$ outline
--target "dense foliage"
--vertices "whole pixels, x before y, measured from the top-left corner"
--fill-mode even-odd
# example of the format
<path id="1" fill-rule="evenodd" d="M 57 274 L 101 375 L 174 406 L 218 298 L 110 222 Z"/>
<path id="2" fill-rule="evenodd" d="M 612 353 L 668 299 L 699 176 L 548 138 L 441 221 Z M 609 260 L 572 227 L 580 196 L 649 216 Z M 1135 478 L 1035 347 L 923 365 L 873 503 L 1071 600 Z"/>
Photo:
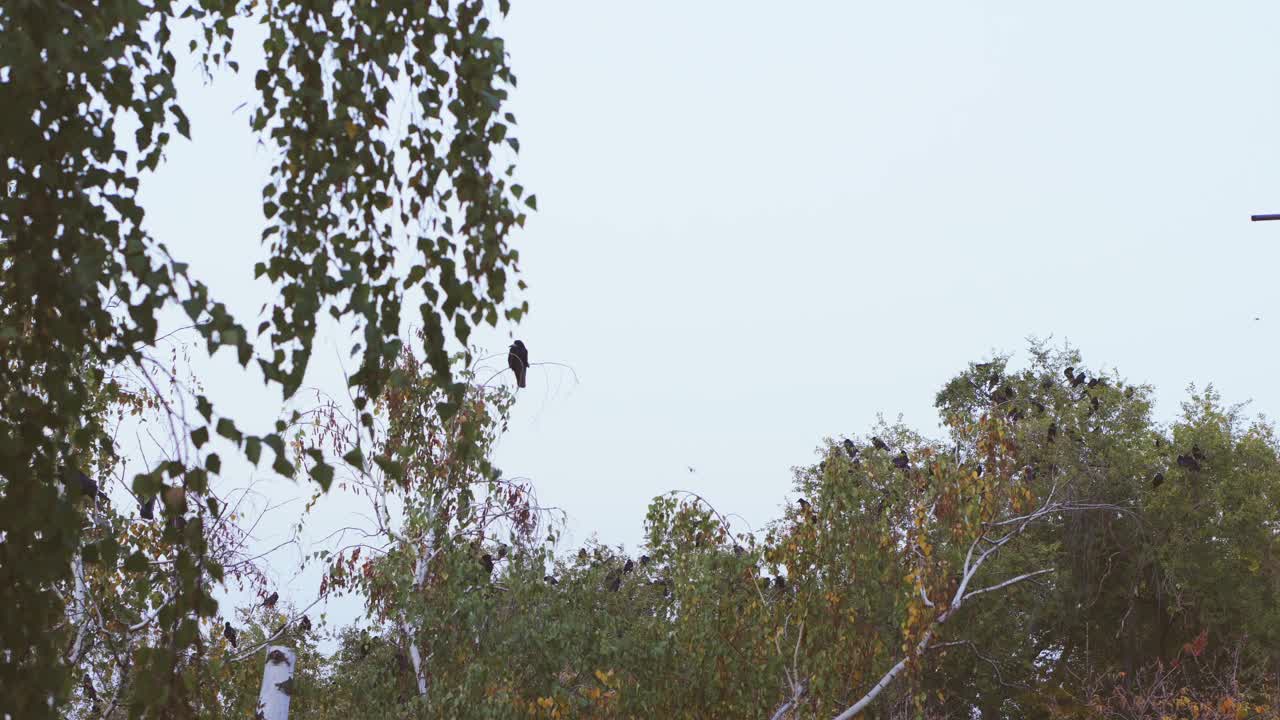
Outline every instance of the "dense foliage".
<path id="1" fill-rule="evenodd" d="M 225 347 L 286 399 L 298 389 L 308 366 L 319 317 L 326 313 L 354 331 L 359 366 L 350 379 L 360 420 L 372 424 L 367 402 L 382 395 L 402 349 L 402 304 L 415 301 L 427 361 L 441 380 L 445 416 L 462 401 L 463 386 L 450 379 L 449 338 L 465 343 L 473 325 L 518 319 L 524 308 L 508 298 L 518 258 L 507 237 L 537 202 L 512 181 L 512 157 L 518 148 L 504 104 L 514 82 L 502 41 L 491 31 L 492 9 L 480 0 L 345 2 L 123 0 L 105 3 L 17 0 L 0 5 L 0 344 L 0 715 L 32 718 L 55 714 L 80 679 L 76 669 L 86 651 L 66 613 L 77 614 L 82 559 L 125 574 L 124 585 L 156 592 L 135 599 L 134 615 L 156 612 L 163 631 L 147 640 L 116 627 L 115 670 L 140 682 L 133 714 L 191 715 L 196 689 L 182 679 L 181 668 L 199 647 L 197 627 L 218 612 L 209 590 L 224 577 L 209 534 L 228 519 L 209 484 L 223 463 L 207 444 L 217 434 L 257 464 L 264 446 L 274 451 L 274 471 L 293 476 L 298 465 L 286 446 L 287 418 L 270 427 L 241 426 L 186 383 L 172 396 L 151 386 L 149 398 L 166 405 L 166 456 L 125 481 L 140 504 L 163 497 L 164 532 L 141 545 L 121 538 L 132 530 L 87 514 L 77 485 L 62 482 L 80 469 L 103 481 L 117 451 L 102 411 L 121 389 L 102 380 L 121 370 L 152 380 L 161 321 L 179 307 L 195 325 L 210 355 Z M 137 192 L 175 138 L 195 133 L 178 97 L 177 68 L 196 60 L 205 75 L 239 71 L 237 29 L 261 24 L 266 66 L 257 72 L 251 124 L 274 159 L 269 181 L 262 191 L 267 259 L 252 269 L 279 291 L 267 319 L 253 329 L 234 318 L 191 268 L 148 232 Z M 305 454 L 309 476 L 326 488 L 339 462 L 310 446 Z M 100 628 L 138 623 L 126 615 L 94 617 Z M 196 38 L 175 48 L 175 31 Z M 357 452 L 343 460 L 358 467 L 364 458 Z M 158 561 L 173 573 L 157 577 Z"/>
<path id="2" fill-rule="evenodd" d="M 681 490 L 655 499 L 648 509 L 646 545 L 629 554 L 606 546 L 558 549 L 554 518 L 539 511 L 530 487 L 504 479 L 482 459 L 502 427 L 511 396 L 479 382 L 470 368 L 456 375 L 473 383 L 463 412 L 446 421 L 430 410 L 440 391 L 410 353 L 400 360 L 405 383 L 379 401 L 376 451 L 408 458 L 402 480 L 373 471 L 341 477 L 378 519 L 359 540 L 317 557 L 328 569 L 321 595 L 357 591 L 368 605 L 368 622 L 301 632 L 297 613 L 245 609 L 240 649 L 233 653 L 210 624 L 206 690 L 201 715 L 240 718 L 253 707 L 260 675 L 260 642 L 285 623 L 275 641 L 296 646 L 303 658 L 294 698 L 296 717 L 679 717 L 836 717 L 867 697 L 861 716 L 889 718 L 1277 718 L 1278 633 L 1280 445 L 1267 423 L 1247 421 L 1210 391 L 1192 393 L 1174 424 L 1163 427 L 1151 418 L 1150 388 L 1086 372 L 1075 354 L 1033 347 L 1030 366 L 1012 371 L 1002 359 L 969 367 L 937 395 L 950 435 L 933 441 L 898 425 L 824 443 L 817 464 L 795 469 L 793 501 L 769 527 L 747 533 L 699 496 Z M 318 426 L 328 441 L 350 442 L 337 405 L 325 403 Z"/>

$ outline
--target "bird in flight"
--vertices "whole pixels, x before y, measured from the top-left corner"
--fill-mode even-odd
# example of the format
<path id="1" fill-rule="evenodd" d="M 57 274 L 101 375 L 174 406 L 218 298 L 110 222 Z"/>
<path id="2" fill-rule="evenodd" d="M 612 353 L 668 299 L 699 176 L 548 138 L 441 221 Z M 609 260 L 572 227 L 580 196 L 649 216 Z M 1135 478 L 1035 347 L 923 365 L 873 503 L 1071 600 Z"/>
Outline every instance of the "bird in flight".
<path id="1" fill-rule="evenodd" d="M 526 385 L 526 378 L 529 362 L 527 349 L 521 340 L 516 339 L 509 349 L 508 361 L 509 365 L 516 377 L 518 387 L 523 389 Z"/>

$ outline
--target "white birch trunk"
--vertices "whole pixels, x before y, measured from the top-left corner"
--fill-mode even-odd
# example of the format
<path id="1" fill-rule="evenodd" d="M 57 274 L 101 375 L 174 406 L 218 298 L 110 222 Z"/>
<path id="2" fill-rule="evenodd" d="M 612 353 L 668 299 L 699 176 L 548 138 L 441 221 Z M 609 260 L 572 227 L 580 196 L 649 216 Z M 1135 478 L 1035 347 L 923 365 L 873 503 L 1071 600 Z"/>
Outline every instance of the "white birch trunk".
<path id="1" fill-rule="evenodd" d="M 287 720 L 293 685 L 294 668 L 296 661 L 296 654 L 291 648 L 274 645 L 267 648 L 267 658 L 260 693 L 258 708 L 259 716 L 264 720 Z"/>
<path id="2" fill-rule="evenodd" d="M 427 696 L 428 688 L 423 660 L 417 644 L 417 628 L 405 620 L 401 622 L 402 630 L 405 634 L 420 696 L 425 698 Z M 417 561 L 415 567 L 415 590 L 420 591 L 425 580 L 428 564 L 428 553 L 424 552 Z"/>

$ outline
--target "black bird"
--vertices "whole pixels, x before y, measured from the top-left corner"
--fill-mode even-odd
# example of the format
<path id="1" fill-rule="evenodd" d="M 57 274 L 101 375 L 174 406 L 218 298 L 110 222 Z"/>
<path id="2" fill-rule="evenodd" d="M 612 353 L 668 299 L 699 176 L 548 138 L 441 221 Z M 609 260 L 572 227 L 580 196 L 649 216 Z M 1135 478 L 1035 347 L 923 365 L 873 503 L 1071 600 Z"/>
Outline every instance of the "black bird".
<path id="1" fill-rule="evenodd" d="M 1047 432 L 1047 438 L 1049 442 L 1055 441 L 1058 431 L 1056 422 L 1051 422 Z"/>
<path id="2" fill-rule="evenodd" d="M 1199 472 L 1201 468 L 1199 462 L 1193 457 L 1185 455 L 1179 455 L 1177 458 L 1177 465 L 1193 472 Z"/>
<path id="3" fill-rule="evenodd" d="M 312 626 L 308 616 L 304 615 L 300 621 L 300 625 L 301 629 L 305 632 L 311 630 Z"/>
<path id="4" fill-rule="evenodd" d="M 492 555 L 486 553 L 481 556 L 480 561 L 485 570 L 486 574 L 491 574 L 494 568 L 494 561 Z"/>
<path id="5" fill-rule="evenodd" d="M 1099 385 L 1101 381 L 1097 378 L 1090 379 L 1087 384 L 1087 387 L 1091 389 Z"/>
<path id="6" fill-rule="evenodd" d="M 583 548 L 578 551 L 577 557 L 580 562 L 586 562 L 588 558 L 587 549 Z"/>
<path id="7" fill-rule="evenodd" d="M 273 592 L 263 601 L 263 607 L 268 608 L 273 608 L 276 604 L 279 598 L 278 592 Z"/>
<path id="8" fill-rule="evenodd" d="M 872 440 L 873 445 L 876 449 L 885 451 L 889 450 L 889 446 L 883 441 L 877 437 L 873 437 Z"/>
<path id="9" fill-rule="evenodd" d="M 623 573 L 630 573 L 634 571 L 635 563 L 629 558 L 625 563 L 623 569 Z"/>
<path id="10" fill-rule="evenodd" d="M 738 544 L 734 544 L 733 551 L 736 556 L 741 556 L 745 553 L 745 549 Z"/>
<path id="11" fill-rule="evenodd" d="M 92 499 L 100 499 L 104 501 L 108 499 L 106 495 L 99 488 L 98 484 L 81 471 L 77 469 L 72 471 L 74 477 L 72 478 L 78 485 L 82 496 Z"/>
<path id="12" fill-rule="evenodd" d="M 647 555 L 640 555 L 639 561 L 641 566 L 646 566 L 650 561 L 650 557 Z"/>
<path id="13" fill-rule="evenodd" d="M 859 453 L 858 449 L 851 439 L 843 439 L 843 446 L 846 452 L 851 459 L 855 459 Z"/>
<path id="14" fill-rule="evenodd" d="M 140 506 L 139 515 L 142 519 L 150 520 L 154 519 L 155 496 L 151 496 Z"/>
<path id="15" fill-rule="evenodd" d="M 909 465 L 909 459 L 904 450 L 900 454 L 893 459 L 893 465 L 899 469 L 907 469 Z"/>
<path id="16" fill-rule="evenodd" d="M 97 699 L 97 693 L 88 674 L 87 673 L 82 676 L 82 686 L 84 695 L 88 700 L 93 701 Z"/>
<path id="17" fill-rule="evenodd" d="M 1080 372 L 1071 382 L 1073 388 L 1085 383 L 1086 378 L 1086 374 L 1084 372 Z"/>
<path id="18" fill-rule="evenodd" d="M 1153 477 L 1151 483 L 1152 489 L 1158 488 L 1164 481 L 1164 477 L 1162 473 L 1157 472 Z"/>
<path id="19" fill-rule="evenodd" d="M 523 389 L 526 385 L 526 376 L 529 365 L 528 352 L 523 342 L 519 340 L 515 340 L 509 349 L 508 363 L 516 377 L 518 387 Z"/>
<path id="20" fill-rule="evenodd" d="M 811 513 L 810 507 L 810 503 L 804 498 L 800 498 L 798 501 L 801 510 L 807 514 Z"/>
<path id="21" fill-rule="evenodd" d="M 785 589 L 786 585 L 786 580 L 784 576 L 775 576 L 775 586 L 779 589 Z"/>
<path id="22" fill-rule="evenodd" d="M 1073 366 L 1069 366 L 1064 369 L 1063 373 L 1068 381 L 1074 384 L 1075 375 Z"/>
<path id="23" fill-rule="evenodd" d="M 223 635 L 229 642 L 233 648 L 238 648 L 237 637 L 237 632 L 228 621 L 224 625 Z"/>
<path id="24" fill-rule="evenodd" d="M 545 582 L 550 585 L 558 585 L 558 581 L 553 575 L 548 575 L 543 578 Z"/>

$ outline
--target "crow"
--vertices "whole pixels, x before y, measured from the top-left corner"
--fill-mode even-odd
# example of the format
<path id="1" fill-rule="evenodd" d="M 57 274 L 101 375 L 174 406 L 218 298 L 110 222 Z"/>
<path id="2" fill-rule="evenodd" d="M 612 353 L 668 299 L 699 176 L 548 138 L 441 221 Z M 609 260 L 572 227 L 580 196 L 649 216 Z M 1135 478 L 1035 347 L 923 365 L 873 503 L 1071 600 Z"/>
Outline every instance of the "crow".
<path id="1" fill-rule="evenodd" d="M 516 377 L 518 387 L 523 389 L 526 385 L 526 376 L 529 365 L 528 352 L 523 342 L 519 340 L 515 340 L 509 349 L 508 361 L 509 365 Z"/>
<path id="2" fill-rule="evenodd" d="M 273 608 L 276 604 L 279 598 L 278 592 L 273 592 L 263 601 L 263 607 L 268 608 Z"/>
<path id="3" fill-rule="evenodd" d="M 1064 369 L 1063 373 L 1066 377 L 1068 381 L 1074 384 L 1075 375 L 1073 366 L 1069 366 Z"/>
<path id="4" fill-rule="evenodd" d="M 550 585 L 558 585 L 558 581 L 553 575 L 548 575 L 543 578 L 545 582 Z"/>
<path id="5" fill-rule="evenodd" d="M 580 562 L 586 562 L 588 558 L 588 554 L 586 549 L 583 548 L 578 551 L 577 558 Z"/>
<path id="6" fill-rule="evenodd" d="M 1058 433 L 1056 422 L 1051 422 L 1047 432 L 1047 440 L 1052 443 L 1055 440 Z"/>
<path id="7" fill-rule="evenodd" d="M 139 513 L 140 518 L 148 520 L 154 519 L 155 495 L 149 498 L 140 506 Z"/>
<path id="8" fill-rule="evenodd" d="M 847 438 L 843 440 L 843 446 L 850 459 L 855 459 L 857 456 L 859 451 L 853 441 Z"/>
<path id="9" fill-rule="evenodd" d="M 81 471 L 77 469 L 72 471 L 74 477 L 72 478 L 77 484 L 80 490 L 82 496 L 92 499 L 100 499 L 104 501 L 108 499 L 105 493 L 100 490 L 98 484 Z"/>
<path id="10" fill-rule="evenodd" d="M 491 574 L 494 568 L 494 561 L 492 555 L 486 553 L 481 556 L 480 560 L 481 564 L 484 568 L 487 575 Z"/>
<path id="11" fill-rule="evenodd" d="M 300 621 L 300 628 L 305 632 L 310 631 L 312 627 L 311 622 L 305 614 Z"/>
<path id="12" fill-rule="evenodd" d="M 1086 374 L 1084 372 L 1080 372 L 1071 382 L 1071 385 L 1073 388 L 1085 383 L 1086 378 Z"/>
<path id="13" fill-rule="evenodd" d="M 639 561 L 641 566 L 646 566 L 650 561 L 650 557 L 647 555 L 640 555 Z"/>
<path id="14" fill-rule="evenodd" d="M 1151 483 L 1152 489 L 1157 489 L 1164 481 L 1164 477 L 1162 473 L 1157 472 L 1153 477 Z"/>
<path id="15" fill-rule="evenodd" d="M 224 623 L 223 635 L 229 642 L 233 648 L 238 648 L 237 637 L 237 632 L 228 621 Z"/>
<path id="16" fill-rule="evenodd" d="M 1191 456 L 1183 455 L 1179 455 L 1177 458 L 1177 465 L 1193 472 L 1199 472 L 1201 468 L 1198 460 Z"/>
<path id="17" fill-rule="evenodd" d="M 779 589 L 785 589 L 786 585 L 786 578 L 783 576 L 775 576 L 775 586 Z"/>
<path id="18" fill-rule="evenodd" d="M 627 559 L 623 567 L 623 573 L 630 573 L 634 571 L 635 563 L 631 559 Z"/>
<path id="19" fill-rule="evenodd" d="M 899 469 L 907 469 L 909 465 L 909 459 L 905 451 L 903 451 L 893 459 L 893 465 Z"/>
<path id="20" fill-rule="evenodd" d="M 97 699 L 97 693 L 88 674 L 87 673 L 82 676 L 82 688 L 85 696 L 88 700 L 93 701 Z"/>
<path id="21" fill-rule="evenodd" d="M 878 450 L 882 450 L 886 451 L 889 450 L 889 446 L 883 441 L 877 437 L 873 437 L 872 440 L 873 446 Z"/>
<path id="22" fill-rule="evenodd" d="M 804 498 L 800 498 L 798 501 L 801 510 L 806 513 L 810 513 L 810 503 Z"/>

